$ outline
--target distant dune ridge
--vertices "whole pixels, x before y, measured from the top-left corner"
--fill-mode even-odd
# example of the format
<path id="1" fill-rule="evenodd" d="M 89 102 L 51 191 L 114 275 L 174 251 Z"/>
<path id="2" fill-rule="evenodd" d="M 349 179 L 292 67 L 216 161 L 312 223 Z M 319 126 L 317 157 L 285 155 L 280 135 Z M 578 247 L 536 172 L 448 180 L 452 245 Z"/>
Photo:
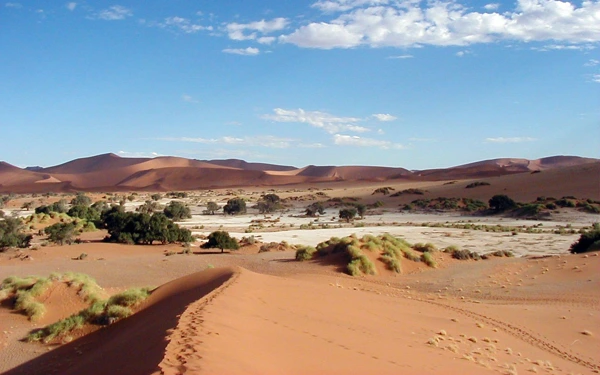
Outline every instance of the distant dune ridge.
<path id="1" fill-rule="evenodd" d="M 25 193 L 87 191 L 160 191 L 255 186 L 277 186 L 304 183 L 340 181 L 383 181 L 404 179 L 429 181 L 482 178 L 569 168 L 576 168 L 583 165 L 600 164 L 600 160 L 573 156 L 556 156 L 533 160 L 510 158 L 486 160 L 449 168 L 412 171 L 402 168 L 367 166 L 316 166 L 312 165 L 300 168 L 262 163 L 251 163 L 236 159 L 202 161 L 177 157 L 133 158 L 126 158 L 111 153 L 78 159 L 59 165 L 46 168 L 39 167 L 22 169 L 0 161 L 0 192 Z"/>

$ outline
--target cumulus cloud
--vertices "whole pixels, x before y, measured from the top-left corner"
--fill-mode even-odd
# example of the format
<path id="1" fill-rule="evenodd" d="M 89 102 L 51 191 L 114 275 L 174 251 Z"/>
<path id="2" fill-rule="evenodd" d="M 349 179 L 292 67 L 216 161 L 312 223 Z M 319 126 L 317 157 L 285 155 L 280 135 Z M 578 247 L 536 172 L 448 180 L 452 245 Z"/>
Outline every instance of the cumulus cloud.
<path id="1" fill-rule="evenodd" d="M 230 23 L 225 26 L 225 28 L 230 39 L 239 41 L 248 40 L 253 40 L 257 38 L 258 34 L 266 34 L 284 29 L 288 24 L 288 20 L 284 18 L 275 18 L 275 19 L 268 21 L 263 20 L 244 24 L 236 23 Z M 262 39 L 264 43 L 266 39 Z M 245 33 L 249 31 L 249 34 Z"/>
<path id="2" fill-rule="evenodd" d="M 233 49 L 229 48 L 227 49 L 223 49 L 222 52 L 232 54 L 251 56 L 258 55 L 261 51 L 257 48 L 252 47 L 248 47 L 246 48 L 241 48 Z"/>
<path id="3" fill-rule="evenodd" d="M 493 10 L 497 10 L 500 6 L 500 4 L 498 3 L 489 3 L 491 4 L 486 4 L 484 7 L 484 9 L 492 11 Z"/>
<path id="4" fill-rule="evenodd" d="M 163 28 L 167 28 L 179 31 L 185 33 L 190 34 L 195 33 L 199 31 L 206 30 L 210 31 L 213 30 L 213 26 L 205 26 L 191 22 L 189 19 L 184 18 L 175 16 L 166 18 L 159 26 Z"/>
<path id="5" fill-rule="evenodd" d="M 386 122 L 393 121 L 397 119 L 397 117 L 389 114 L 373 114 L 372 116 L 378 120 L 379 121 Z"/>
<path id="6" fill-rule="evenodd" d="M 591 80 L 596 83 L 600 83 L 600 74 L 593 74 Z"/>
<path id="7" fill-rule="evenodd" d="M 324 112 L 316 111 L 306 111 L 302 109 L 293 109 L 291 110 L 279 108 L 275 108 L 272 114 L 264 114 L 261 118 L 277 122 L 296 123 L 303 123 L 308 124 L 314 127 L 322 129 L 328 133 L 333 134 L 342 131 L 349 131 L 361 133 L 371 131 L 367 128 L 355 124 L 363 120 L 359 118 L 335 116 Z"/>
<path id="8" fill-rule="evenodd" d="M 291 143 L 295 139 L 266 135 L 264 136 L 248 136 L 240 137 L 226 136 L 217 138 L 185 137 L 169 137 L 159 138 L 157 140 L 179 142 L 187 142 L 205 144 L 238 145 L 251 146 L 257 146 L 269 148 L 278 148 L 282 149 L 291 147 Z"/>
<path id="9" fill-rule="evenodd" d="M 369 138 L 365 138 L 357 136 L 346 135 L 340 134 L 335 134 L 333 138 L 334 144 L 344 146 L 371 147 L 376 147 L 384 149 L 402 149 L 405 147 L 400 144 L 389 142 L 391 141 L 380 140 Z"/>
<path id="10" fill-rule="evenodd" d="M 74 11 L 77 6 L 77 3 L 75 2 L 70 2 L 66 4 L 66 8 L 70 11 Z"/>
<path id="11" fill-rule="evenodd" d="M 323 10 L 343 12 L 326 22 L 312 22 L 298 28 L 289 34 L 280 36 L 281 42 L 294 44 L 301 47 L 326 49 L 337 48 L 350 48 L 364 45 L 372 47 L 413 47 L 423 45 L 448 46 L 464 46 L 480 43 L 489 43 L 501 40 L 508 40 L 528 42 L 538 41 L 554 41 L 575 44 L 600 42 L 600 1 L 583 1 L 579 7 L 567 1 L 553 0 L 518 0 L 514 10 L 499 14 L 492 9 L 482 12 L 473 11 L 455 1 L 446 0 L 430 1 L 409 0 L 401 1 L 334 0 L 316 2 L 313 6 Z"/>
<path id="12" fill-rule="evenodd" d="M 115 5 L 101 11 L 97 15 L 97 19 L 108 20 L 123 20 L 127 18 L 132 16 L 133 14 L 131 10 L 125 7 L 119 5 Z"/>
<path id="13" fill-rule="evenodd" d="M 516 143 L 529 142 L 536 141 L 536 139 L 535 138 L 527 137 L 498 137 L 494 138 L 486 138 L 485 141 L 489 143 Z"/>

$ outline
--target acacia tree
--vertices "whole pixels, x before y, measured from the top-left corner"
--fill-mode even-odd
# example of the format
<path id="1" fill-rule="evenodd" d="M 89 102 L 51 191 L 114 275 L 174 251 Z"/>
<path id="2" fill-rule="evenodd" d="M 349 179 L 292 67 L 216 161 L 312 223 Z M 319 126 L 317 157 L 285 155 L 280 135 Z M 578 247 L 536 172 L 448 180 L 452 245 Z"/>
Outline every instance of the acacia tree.
<path id="1" fill-rule="evenodd" d="M 246 213 L 246 202 L 241 198 L 233 198 L 229 200 L 228 200 L 227 204 L 223 207 L 224 213 L 231 215 L 239 214 L 243 214 Z"/>
<path id="2" fill-rule="evenodd" d="M 177 201 L 171 201 L 165 208 L 163 212 L 167 217 L 176 221 L 181 221 L 182 219 L 191 218 L 191 212 L 189 207 L 181 202 Z"/>
<path id="3" fill-rule="evenodd" d="M 316 217 L 317 213 L 321 215 L 325 214 L 324 207 L 322 203 L 320 202 L 314 202 L 312 203 L 306 207 L 305 212 L 306 216 L 312 217 Z"/>
<path id="4" fill-rule="evenodd" d="M 505 195 L 494 195 L 489 201 L 489 207 L 495 211 L 500 212 L 515 208 L 517 205 L 515 201 Z"/>
<path id="5" fill-rule="evenodd" d="M 344 208 L 339 210 L 339 215 L 340 219 L 347 220 L 345 221 L 349 222 L 354 219 L 354 218 L 357 214 L 357 209 L 355 208 Z"/>
<path id="6" fill-rule="evenodd" d="M 215 214 L 215 211 L 217 211 L 220 209 L 217 203 L 213 201 L 209 201 L 207 204 L 205 212 L 210 214 L 213 215 Z"/>
<path id="7" fill-rule="evenodd" d="M 235 250 L 239 249 L 239 244 L 236 239 L 230 236 L 228 232 L 224 231 L 216 231 L 211 233 L 208 237 L 208 241 L 201 247 L 206 248 L 217 248 L 221 249 L 221 253 L 223 253 L 225 249 Z"/>

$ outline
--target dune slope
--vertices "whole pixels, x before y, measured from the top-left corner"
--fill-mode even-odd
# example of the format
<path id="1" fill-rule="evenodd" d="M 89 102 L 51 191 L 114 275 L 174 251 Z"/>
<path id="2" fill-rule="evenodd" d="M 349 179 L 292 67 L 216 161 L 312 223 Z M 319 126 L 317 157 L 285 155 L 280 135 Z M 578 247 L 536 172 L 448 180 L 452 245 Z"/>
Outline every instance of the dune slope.
<path id="1" fill-rule="evenodd" d="M 29 374 L 49 374 L 58 373 L 62 375 L 81 375 L 129 374 L 133 375 L 152 374 L 159 370 L 158 365 L 165 355 L 169 334 L 178 324 L 179 317 L 191 303 L 196 302 L 214 292 L 237 273 L 234 269 L 224 268 L 220 269 L 212 269 L 190 275 L 166 284 L 155 290 L 137 314 L 56 349 L 9 371 L 4 375 Z"/>

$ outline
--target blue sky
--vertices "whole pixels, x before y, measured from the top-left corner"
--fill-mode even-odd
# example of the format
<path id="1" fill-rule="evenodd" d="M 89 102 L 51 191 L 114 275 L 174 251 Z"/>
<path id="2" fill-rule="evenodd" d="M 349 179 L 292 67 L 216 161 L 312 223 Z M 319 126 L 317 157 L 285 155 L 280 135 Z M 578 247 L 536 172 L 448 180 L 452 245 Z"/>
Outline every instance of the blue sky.
<path id="1" fill-rule="evenodd" d="M 496 157 L 536 158 L 564 154 L 600 158 L 600 2 L 540 0 L 494 1 L 345 0 L 201 1 L 37 1 L 13 0 L 0 4 L 0 159 L 19 166 L 58 164 L 79 157 L 111 152 L 124 156 L 169 155 L 200 159 L 234 158 L 288 165 L 381 165 L 420 169 L 451 166 Z"/>

